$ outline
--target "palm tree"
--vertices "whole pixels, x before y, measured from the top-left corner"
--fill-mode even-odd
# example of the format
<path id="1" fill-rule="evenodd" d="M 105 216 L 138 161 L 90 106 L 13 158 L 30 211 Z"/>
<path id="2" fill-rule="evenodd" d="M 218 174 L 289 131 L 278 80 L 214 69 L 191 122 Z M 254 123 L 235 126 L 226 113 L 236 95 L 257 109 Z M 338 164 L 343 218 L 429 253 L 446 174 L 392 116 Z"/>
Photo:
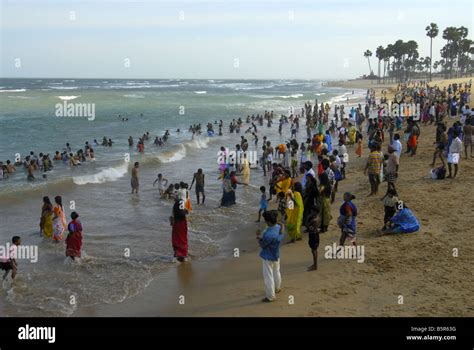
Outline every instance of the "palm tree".
<path id="1" fill-rule="evenodd" d="M 378 59 L 378 81 L 380 84 L 381 69 L 380 64 L 381 66 L 381 62 L 385 57 L 385 51 L 383 47 L 384 46 L 378 46 L 376 50 L 376 56 Z"/>
<path id="2" fill-rule="evenodd" d="M 430 23 L 430 25 L 425 28 L 427 37 L 430 37 L 430 65 L 429 80 L 431 83 L 432 79 L 431 63 L 432 59 L 432 46 L 433 38 L 437 37 L 439 33 L 439 31 L 438 27 L 436 23 Z"/>
<path id="3" fill-rule="evenodd" d="M 389 77 L 390 77 L 390 60 L 393 55 L 393 45 L 391 44 L 389 44 L 384 51 L 384 57 L 385 55 L 384 62 L 384 75 L 383 73 L 384 79 L 384 84 L 385 82 L 385 75 L 386 69 Z"/>
<path id="4" fill-rule="evenodd" d="M 454 69 L 454 63 L 457 57 L 457 53 L 458 49 L 457 46 L 458 42 L 461 38 L 461 34 L 457 27 L 447 27 L 443 32 L 443 37 L 448 43 L 443 47 L 441 51 L 441 55 L 445 60 L 445 70 L 447 74 L 449 68 L 449 77 L 452 77 L 453 67 Z"/>
<path id="5" fill-rule="evenodd" d="M 370 50 L 366 50 L 364 53 L 364 57 L 366 57 L 368 61 L 369 67 L 369 76 L 371 76 L 372 72 L 370 61 L 370 57 L 372 56 L 372 52 Z"/>

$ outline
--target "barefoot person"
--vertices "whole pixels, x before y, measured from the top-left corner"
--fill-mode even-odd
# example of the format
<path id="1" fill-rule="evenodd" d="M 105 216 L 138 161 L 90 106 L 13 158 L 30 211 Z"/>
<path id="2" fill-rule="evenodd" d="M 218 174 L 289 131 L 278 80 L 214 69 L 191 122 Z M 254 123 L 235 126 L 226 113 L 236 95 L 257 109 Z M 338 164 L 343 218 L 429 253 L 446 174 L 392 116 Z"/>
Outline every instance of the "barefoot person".
<path id="1" fill-rule="evenodd" d="M 338 219 L 338 225 L 341 229 L 341 235 L 339 245 L 342 246 L 344 245 L 346 239 L 349 238 L 351 242 L 355 247 L 356 243 L 356 225 L 357 227 L 356 219 L 358 210 L 356 206 L 352 202 L 356 197 L 347 191 L 344 195 L 344 202 L 341 206 L 339 211 L 340 215 Z"/>
<path id="2" fill-rule="evenodd" d="M 268 206 L 268 202 L 266 194 L 266 190 L 265 186 L 261 186 L 260 189 L 261 194 L 259 211 L 258 212 L 258 218 L 256 222 L 260 222 L 261 216 L 263 212 L 264 214 L 267 210 Z"/>
<path id="3" fill-rule="evenodd" d="M 63 207 L 62 202 L 62 196 L 55 196 L 55 205 L 53 209 L 53 241 L 58 242 L 64 240 L 64 233 L 67 225 Z"/>
<path id="4" fill-rule="evenodd" d="M 138 194 L 139 182 L 138 176 L 139 162 L 135 162 L 132 171 L 131 185 L 132 191 L 131 193 L 134 194 L 134 193 Z"/>
<path id="5" fill-rule="evenodd" d="M 468 149 L 470 149 L 470 153 L 471 159 L 473 156 L 473 151 L 472 153 L 473 148 L 472 139 L 472 135 L 474 132 L 474 127 L 470 124 L 472 117 L 473 119 L 472 115 L 470 118 L 467 118 L 466 122 L 463 128 L 463 141 L 465 153 L 465 157 L 467 160 L 468 156 Z"/>
<path id="6" fill-rule="evenodd" d="M 43 196 L 43 203 L 40 222 L 40 235 L 47 238 L 51 238 L 53 234 L 53 207 L 49 198 L 49 197 L 45 196 L 44 198 Z"/>
<path id="7" fill-rule="evenodd" d="M 287 210 L 286 208 L 287 222 L 287 231 L 288 235 L 291 240 L 290 242 L 293 243 L 302 239 L 301 230 L 301 225 L 302 225 L 304 209 L 302 195 L 303 190 L 300 182 L 296 182 L 293 186 L 293 190 L 287 190 L 287 200 L 289 203 Z"/>
<path id="8" fill-rule="evenodd" d="M 448 170 L 449 174 L 447 178 L 454 178 L 457 176 L 458 170 L 458 164 L 460 159 L 460 155 L 462 151 L 462 141 L 460 140 L 458 131 L 455 130 L 453 133 L 454 138 L 453 139 L 450 146 L 449 145 L 448 158 Z M 452 175 L 452 166 L 454 163 L 454 175 Z"/>
<path id="9" fill-rule="evenodd" d="M 261 301 L 266 302 L 273 302 L 276 298 L 276 293 L 280 292 L 281 283 L 280 264 L 280 253 L 279 253 L 281 241 L 283 240 L 284 236 L 281 225 L 277 224 L 277 217 L 278 215 L 276 211 L 267 211 L 262 215 L 268 227 L 263 232 L 262 237 L 260 230 L 257 230 L 257 239 L 261 248 L 260 256 L 263 261 L 263 273 L 266 297 Z"/>
<path id="10" fill-rule="evenodd" d="M 68 231 L 69 233 L 66 239 L 66 257 L 70 257 L 73 261 L 74 260 L 81 257 L 82 237 L 82 223 L 78 220 L 79 216 L 77 212 L 72 212 L 71 217 L 72 221 L 68 225 Z"/>
<path id="11" fill-rule="evenodd" d="M 307 226 L 308 238 L 308 244 L 311 250 L 313 259 L 313 264 L 307 268 L 308 271 L 317 271 L 317 259 L 318 255 L 317 250 L 319 246 L 320 240 L 319 231 L 318 229 L 320 225 L 320 218 L 317 212 L 313 211 L 308 218 Z"/>
<path id="12" fill-rule="evenodd" d="M 21 245 L 21 238 L 18 236 L 13 236 L 12 241 L 13 245 L 11 246 L 7 256 L 0 256 L 0 269 L 5 271 L 3 277 L 4 281 L 12 270 L 12 280 L 14 280 L 16 276 L 18 267 L 16 259 L 17 246 Z"/>
<path id="13" fill-rule="evenodd" d="M 203 171 L 200 167 L 195 174 L 194 172 L 194 174 L 193 179 L 190 186 L 189 190 L 191 190 L 194 183 L 195 182 L 196 182 L 195 193 L 196 191 L 197 203 L 199 206 L 200 202 L 200 194 L 202 194 L 202 204 L 204 204 L 205 198 L 204 186 L 205 184 L 205 174 L 204 176 Z"/>
<path id="14" fill-rule="evenodd" d="M 371 191 L 369 196 L 376 195 L 378 191 L 378 189 L 380 182 L 380 178 L 381 168 L 383 160 L 382 154 L 377 150 L 377 144 L 370 144 L 370 150 L 371 152 L 369 156 L 364 170 L 364 174 L 368 173 L 369 181 L 371 187 Z"/>
<path id="15" fill-rule="evenodd" d="M 185 208 L 185 203 L 184 199 L 176 199 L 172 211 L 172 216 L 170 216 L 170 223 L 172 227 L 172 245 L 174 253 L 174 257 L 180 262 L 184 262 L 188 255 L 188 231 L 187 222 L 186 218 L 187 212 Z"/>

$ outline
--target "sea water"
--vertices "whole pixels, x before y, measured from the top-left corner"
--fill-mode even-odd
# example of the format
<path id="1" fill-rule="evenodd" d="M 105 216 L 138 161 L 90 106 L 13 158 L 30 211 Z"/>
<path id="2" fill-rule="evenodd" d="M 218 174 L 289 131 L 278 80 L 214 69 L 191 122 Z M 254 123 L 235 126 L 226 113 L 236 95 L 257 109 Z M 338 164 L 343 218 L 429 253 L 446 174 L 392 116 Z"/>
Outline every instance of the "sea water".
<path id="1" fill-rule="evenodd" d="M 63 79 L 0 79 L 0 161 L 13 160 L 19 154 L 23 159 L 31 151 L 53 155 L 57 151 L 62 152 L 68 142 L 74 152 L 96 139 L 100 143 L 104 136 L 113 140 L 113 147 L 94 146 L 96 159 L 73 168 L 60 162 L 53 162 L 54 166 L 45 179 L 36 171 L 36 181 L 28 182 L 23 167 L 18 167 L 17 172 L 5 180 L 0 180 L 0 241 L 4 244 L 14 235 L 21 235 L 23 244 L 38 245 L 39 258 L 35 264 L 20 260 L 18 279 L 13 287 L 4 282 L 2 291 L 5 315 L 59 316 L 73 314 L 78 307 L 103 303 L 118 303 L 140 292 L 164 269 L 172 265 L 171 230 L 168 219 L 171 213 L 172 202 L 160 199 L 157 188 L 151 185 L 160 172 L 171 183 L 183 181 L 190 184 L 195 170 L 202 168 L 206 176 L 206 206 L 195 206 L 189 218 L 189 253 L 196 259 L 216 255 L 233 235 L 238 235 L 241 226 L 255 219 L 259 200 L 259 186 L 269 184 L 260 169 L 252 169 L 250 186 L 237 188 L 237 206 L 217 210 L 222 193 L 221 183 L 218 179 L 217 152 L 222 145 L 233 150 L 243 134 L 247 136 L 250 151 L 261 153 L 262 139 L 265 134 L 274 145 L 284 142 L 290 137 L 289 125 L 284 125 L 282 137 L 278 133 L 278 119 L 281 114 L 288 115 L 291 108 L 299 114 L 305 102 L 342 102 L 353 96 L 351 91 L 326 87 L 321 81 L 267 80 L 167 80 Z M 65 259 L 65 244 L 43 240 L 39 235 L 39 227 L 42 199 L 46 195 L 52 199 L 61 194 L 68 221 L 72 210 L 78 211 L 83 225 L 83 257 L 79 263 Z M 229 134 L 229 122 L 240 117 L 245 122 L 247 115 L 261 113 L 274 110 L 274 127 L 258 126 L 259 146 L 255 148 L 251 135 L 244 133 L 249 126 L 245 124 L 240 133 Z M 56 115 L 56 104 L 73 103 L 94 105 L 94 117 Z M 130 165 L 140 161 L 140 192 L 138 196 L 130 194 Z M 145 142 L 145 154 L 139 154 L 135 147 L 129 148 L 127 140 L 131 135 L 136 143 L 145 132 L 150 132 L 150 141 Z M 162 137 L 167 129 L 172 134 L 164 147 L 153 145 L 154 136 Z M 193 137 L 188 130 L 191 124 L 202 124 L 203 135 Z M 206 122 L 213 123 L 216 136 L 207 137 Z M 218 128 L 214 121 L 224 121 L 223 136 L 217 136 Z M 299 138 L 307 134 L 302 120 Z M 190 194 L 195 204 L 195 193 L 191 190 Z"/>

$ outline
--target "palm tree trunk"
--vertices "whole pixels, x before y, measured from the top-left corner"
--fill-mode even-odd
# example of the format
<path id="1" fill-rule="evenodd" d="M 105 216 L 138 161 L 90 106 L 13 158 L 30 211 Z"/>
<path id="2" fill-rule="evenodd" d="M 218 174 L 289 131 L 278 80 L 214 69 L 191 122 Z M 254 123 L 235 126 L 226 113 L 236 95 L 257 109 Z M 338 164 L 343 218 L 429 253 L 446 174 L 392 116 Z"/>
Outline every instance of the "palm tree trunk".
<path id="1" fill-rule="evenodd" d="M 430 45 L 430 63 L 429 78 L 430 83 L 432 80 L 432 43 L 433 39 L 431 36 Z"/>

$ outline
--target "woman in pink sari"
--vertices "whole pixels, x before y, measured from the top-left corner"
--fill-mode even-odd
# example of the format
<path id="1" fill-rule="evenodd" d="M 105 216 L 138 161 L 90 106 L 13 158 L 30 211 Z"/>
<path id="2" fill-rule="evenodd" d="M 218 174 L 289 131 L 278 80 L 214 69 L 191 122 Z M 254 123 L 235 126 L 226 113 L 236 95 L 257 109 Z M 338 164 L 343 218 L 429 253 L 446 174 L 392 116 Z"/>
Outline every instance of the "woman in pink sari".
<path id="1" fill-rule="evenodd" d="M 170 223 L 172 227 L 172 244 L 174 253 L 174 257 L 180 262 L 184 262 L 188 255 L 188 236 L 187 238 L 188 230 L 186 217 L 187 213 L 187 209 L 186 211 L 185 206 L 184 200 L 180 199 L 175 201 L 172 212 L 172 216 L 170 216 Z"/>

